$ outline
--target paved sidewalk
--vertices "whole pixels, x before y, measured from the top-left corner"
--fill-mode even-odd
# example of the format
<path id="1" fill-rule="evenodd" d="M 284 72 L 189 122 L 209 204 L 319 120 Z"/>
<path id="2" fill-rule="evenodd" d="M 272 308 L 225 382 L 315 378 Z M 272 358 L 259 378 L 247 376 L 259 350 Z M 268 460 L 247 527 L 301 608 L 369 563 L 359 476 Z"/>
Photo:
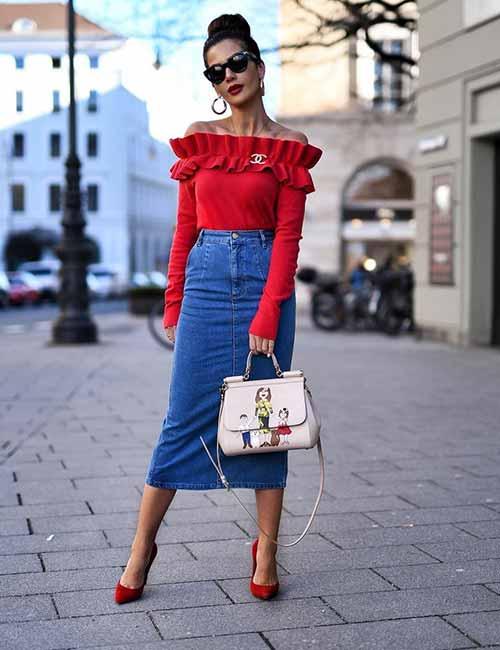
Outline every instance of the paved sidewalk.
<path id="1" fill-rule="evenodd" d="M 2 335 L 0 346 L 0 648 L 38 650 L 82 648 L 162 650 L 292 650 L 300 648 L 435 650 L 500 646 L 500 352 L 487 349 L 464 349 L 406 338 L 394 340 L 378 335 L 331 335 L 316 331 L 300 316 L 293 366 L 304 368 L 323 415 L 323 442 L 327 463 L 326 491 L 311 531 L 296 547 L 278 550 L 281 592 L 270 602 L 256 601 L 249 591 L 250 545 L 257 528 L 231 495 L 222 491 L 178 492 L 158 534 L 159 552 L 142 599 L 119 607 L 113 600 L 114 587 L 128 558 L 146 467 L 166 409 L 171 354 L 150 339 L 142 319 L 125 315 L 98 316 L 102 342 L 99 346 L 48 347 L 49 331 Z M 283 542 L 292 540 L 304 527 L 318 487 L 316 450 L 290 453 L 290 470 L 281 530 Z M 239 490 L 239 494 L 254 506 L 254 491 Z"/>

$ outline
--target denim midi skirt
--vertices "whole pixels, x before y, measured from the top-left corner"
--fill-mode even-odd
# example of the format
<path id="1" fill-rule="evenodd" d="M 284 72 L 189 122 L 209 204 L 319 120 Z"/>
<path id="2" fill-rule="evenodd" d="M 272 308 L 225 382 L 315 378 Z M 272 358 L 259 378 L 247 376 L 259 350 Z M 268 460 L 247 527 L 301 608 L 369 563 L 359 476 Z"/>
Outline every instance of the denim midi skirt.
<path id="1" fill-rule="evenodd" d="M 201 442 L 200 434 L 215 459 L 220 396 L 219 389 L 225 376 L 244 374 L 249 349 L 249 327 L 258 307 L 269 269 L 275 230 L 223 230 L 201 229 L 186 261 L 184 292 L 177 327 L 172 361 L 170 387 L 166 414 L 148 466 L 145 483 L 154 487 L 202 490 L 224 487 Z M 220 448 L 221 467 L 231 486 L 237 488 L 286 488 L 288 465 L 288 451 L 277 451 L 272 453 L 226 456 Z M 296 296 L 295 291 L 281 304 L 280 321 L 274 347 L 274 353 L 282 370 L 290 370 L 295 336 Z M 252 355 L 250 379 L 266 379 L 276 377 L 272 359 L 263 353 Z"/>

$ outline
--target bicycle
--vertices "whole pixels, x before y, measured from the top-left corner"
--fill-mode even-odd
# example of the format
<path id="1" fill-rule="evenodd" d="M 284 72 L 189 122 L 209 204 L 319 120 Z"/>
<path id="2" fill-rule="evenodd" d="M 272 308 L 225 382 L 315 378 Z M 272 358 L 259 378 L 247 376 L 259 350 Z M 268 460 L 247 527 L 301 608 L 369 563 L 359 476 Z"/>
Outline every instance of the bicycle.
<path id="1" fill-rule="evenodd" d="M 173 349 L 174 343 L 167 339 L 165 330 L 163 326 L 164 302 L 163 298 L 154 303 L 148 315 L 148 327 L 150 332 L 153 337 L 162 347 L 166 347 L 168 349 Z"/>

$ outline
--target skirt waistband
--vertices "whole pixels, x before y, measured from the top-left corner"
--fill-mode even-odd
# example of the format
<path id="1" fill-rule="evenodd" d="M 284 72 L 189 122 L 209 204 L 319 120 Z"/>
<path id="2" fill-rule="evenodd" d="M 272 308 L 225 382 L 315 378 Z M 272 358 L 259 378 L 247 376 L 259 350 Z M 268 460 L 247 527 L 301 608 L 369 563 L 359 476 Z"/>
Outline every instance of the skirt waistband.
<path id="1" fill-rule="evenodd" d="M 228 230 L 210 229 L 202 228 L 199 233 L 196 242 L 196 246 L 201 246 L 203 240 L 207 239 L 215 243 L 227 244 L 236 243 L 243 240 L 259 240 L 264 247 L 273 240 L 276 232 L 272 229 L 258 229 Z"/>

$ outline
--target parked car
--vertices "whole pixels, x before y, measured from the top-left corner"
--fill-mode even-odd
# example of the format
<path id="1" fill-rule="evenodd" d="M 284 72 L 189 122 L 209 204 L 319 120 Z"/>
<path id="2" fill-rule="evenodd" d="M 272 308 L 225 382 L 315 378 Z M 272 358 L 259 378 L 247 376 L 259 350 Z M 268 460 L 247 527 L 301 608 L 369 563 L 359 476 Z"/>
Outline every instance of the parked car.
<path id="1" fill-rule="evenodd" d="M 24 262 L 20 264 L 17 270 L 29 272 L 35 277 L 38 284 L 37 289 L 40 295 L 40 301 L 47 300 L 52 302 L 56 302 L 58 293 L 60 288 L 60 278 L 59 274 L 60 262 L 56 260 L 44 260 L 46 261 Z"/>
<path id="2" fill-rule="evenodd" d="M 132 276 L 131 282 L 131 286 L 136 287 L 140 287 L 149 286 L 152 284 L 150 279 L 146 273 L 142 272 L 135 272 Z"/>
<path id="3" fill-rule="evenodd" d="M 0 308 L 6 308 L 9 304 L 9 293 L 10 283 L 7 275 L 5 271 L 0 271 Z"/>
<path id="4" fill-rule="evenodd" d="M 119 273 L 115 270 L 103 264 L 96 263 L 88 266 L 88 271 L 91 276 L 89 279 L 89 287 L 95 297 L 104 299 L 108 298 L 117 297 L 124 294 L 126 288 L 120 278 Z"/>
<path id="5" fill-rule="evenodd" d="M 152 271 L 147 274 L 149 277 L 151 281 L 151 283 L 155 285 L 160 287 L 165 288 L 167 284 L 167 279 L 164 273 L 163 273 L 159 271 Z"/>
<path id="6" fill-rule="evenodd" d="M 38 303 L 40 299 L 40 294 L 32 280 L 37 278 L 28 272 L 8 272 L 9 286 L 9 303 L 14 306 L 32 305 Z"/>

